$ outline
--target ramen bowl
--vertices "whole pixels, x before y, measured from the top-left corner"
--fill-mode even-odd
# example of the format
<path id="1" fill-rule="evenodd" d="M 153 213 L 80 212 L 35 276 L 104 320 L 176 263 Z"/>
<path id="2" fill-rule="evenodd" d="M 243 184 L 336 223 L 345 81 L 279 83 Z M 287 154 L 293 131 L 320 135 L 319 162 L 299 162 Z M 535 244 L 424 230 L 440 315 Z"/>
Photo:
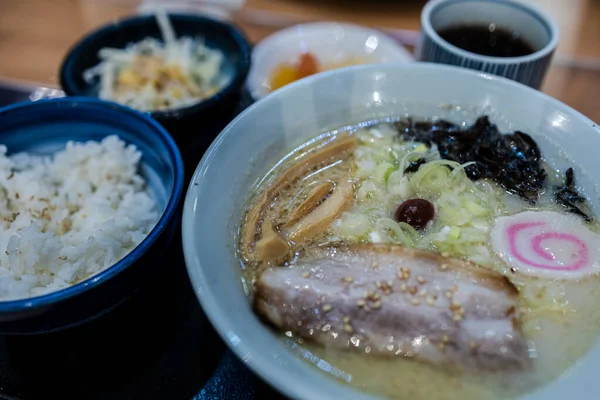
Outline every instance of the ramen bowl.
<path id="1" fill-rule="evenodd" d="M 561 170 L 574 165 L 578 178 L 578 184 L 594 209 L 600 207 L 597 191 L 598 178 L 593 175 L 599 165 L 593 149 L 600 146 L 600 130 L 596 123 L 556 100 L 518 83 L 487 74 L 454 67 L 423 63 L 411 64 L 361 65 L 324 73 L 290 84 L 251 106 L 225 128 L 213 143 L 199 164 L 188 189 L 183 216 L 183 245 L 188 272 L 200 304 L 225 342 L 244 363 L 262 378 L 286 395 L 294 399 L 345 398 L 368 399 L 371 395 L 354 389 L 346 383 L 351 378 L 309 352 L 299 351 L 288 344 L 284 336 L 276 334 L 254 315 L 242 282 L 242 271 L 236 250 L 239 238 L 239 227 L 256 183 L 289 151 L 321 133 L 366 121 L 391 117 L 432 116 L 470 121 L 485 112 L 503 131 L 522 130 L 532 135 L 553 167 Z M 595 374 L 600 365 L 600 345 L 593 338 L 588 352 L 566 374 L 523 395 L 524 399 L 590 398 L 600 396 L 600 384 Z"/>

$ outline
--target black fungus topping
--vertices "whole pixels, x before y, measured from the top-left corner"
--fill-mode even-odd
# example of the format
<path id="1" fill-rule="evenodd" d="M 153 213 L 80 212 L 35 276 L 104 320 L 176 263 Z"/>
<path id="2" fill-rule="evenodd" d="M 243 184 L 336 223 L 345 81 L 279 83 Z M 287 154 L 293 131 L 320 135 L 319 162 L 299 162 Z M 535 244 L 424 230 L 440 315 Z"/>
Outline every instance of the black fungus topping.
<path id="1" fill-rule="evenodd" d="M 568 168 L 565 173 L 565 181 L 563 187 L 556 187 L 555 198 L 557 203 L 565 207 L 568 211 L 581 217 L 588 222 L 594 221 L 589 212 L 585 203 L 586 199 L 578 193 L 575 187 L 573 168 Z"/>
<path id="2" fill-rule="evenodd" d="M 518 195 L 532 203 L 537 201 L 546 179 L 546 173 L 541 162 L 541 153 L 535 141 L 527 134 L 519 131 L 509 134 L 502 134 L 497 128 L 495 124 L 491 124 L 487 116 L 481 116 L 471 127 L 463 128 L 443 120 L 433 122 L 415 121 L 409 118 L 398 122 L 397 125 L 400 137 L 406 140 L 421 142 L 429 146 L 436 144 L 442 158 L 460 163 L 475 162 L 464 170 L 471 180 L 487 178 L 495 181 L 511 193 Z"/>
<path id="3" fill-rule="evenodd" d="M 425 159 L 421 158 L 418 159 L 410 163 L 409 164 L 404 170 L 404 173 L 409 173 L 416 172 L 419 168 L 419 167 L 427 162 Z"/>

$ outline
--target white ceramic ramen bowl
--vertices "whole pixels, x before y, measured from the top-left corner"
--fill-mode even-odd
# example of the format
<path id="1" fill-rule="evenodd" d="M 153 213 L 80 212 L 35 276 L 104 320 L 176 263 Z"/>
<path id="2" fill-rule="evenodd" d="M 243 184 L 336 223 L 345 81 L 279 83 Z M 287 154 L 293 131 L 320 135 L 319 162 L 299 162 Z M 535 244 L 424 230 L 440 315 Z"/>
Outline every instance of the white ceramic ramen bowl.
<path id="1" fill-rule="evenodd" d="M 274 69 L 282 63 L 295 63 L 302 53 L 309 52 L 315 56 L 320 63 L 327 64 L 339 63 L 349 58 L 358 58 L 368 60 L 372 63 L 401 62 L 412 62 L 414 59 L 410 52 L 396 41 L 382 32 L 377 30 L 352 24 L 332 22 L 317 22 L 297 25 L 278 31 L 258 43 L 252 51 L 252 63 L 247 80 L 247 88 L 254 99 L 260 99 L 271 93 L 270 78 Z"/>
<path id="2" fill-rule="evenodd" d="M 571 108 L 539 92 L 509 80 L 470 70 L 434 64 L 406 64 L 366 65 L 346 68 L 313 76 L 289 85 L 251 106 L 225 128 L 205 154 L 196 171 L 188 190 L 183 217 L 183 243 L 189 275 L 202 307 L 224 340 L 243 362 L 261 377 L 289 397 L 299 399 L 364 399 L 371 398 L 338 382 L 287 349 L 282 343 L 252 312 L 241 283 L 241 268 L 235 252 L 238 227 L 253 186 L 286 152 L 319 133 L 369 119 L 410 114 L 416 116 L 440 116 L 471 121 L 482 112 L 488 112 L 502 130 L 519 129 L 531 134 L 554 166 L 563 170 L 576 160 L 575 169 L 579 184 L 595 210 L 600 210 L 599 178 L 593 174 L 599 169 L 600 130 L 596 124 Z M 600 366 L 600 342 L 589 353 L 560 379 L 524 397 L 528 400 L 591 399 L 600 397 L 600 380 L 596 377 Z M 450 104 L 455 107 L 439 107 Z"/>

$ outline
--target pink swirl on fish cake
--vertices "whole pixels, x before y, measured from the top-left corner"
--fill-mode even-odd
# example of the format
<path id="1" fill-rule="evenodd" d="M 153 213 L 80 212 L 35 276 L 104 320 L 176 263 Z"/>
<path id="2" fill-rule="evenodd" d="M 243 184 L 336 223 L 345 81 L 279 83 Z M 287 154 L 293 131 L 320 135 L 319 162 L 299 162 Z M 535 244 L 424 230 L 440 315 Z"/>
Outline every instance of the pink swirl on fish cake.
<path id="1" fill-rule="evenodd" d="M 539 227 L 545 226 L 546 222 L 531 222 L 527 223 L 518 223 L 514 224 L 508 228 L 507 232 L 510 250 L 513 256 L 521 262 L 534 267 L 550 270 L 563 271 L 576 271 L 581 269 L 589 264 L 589 250 L 585 241 L 573 234 L 562 232 L 541 232 L 532 237 L 529 243 L 533 252 L 541 258 L 548 261 L 552 261 L 555 259 L 546 250 L 542 248 L 542 243 L 546 240 L 552 239 L 566 241 L 573 243 L 578 248 L 577 257 L 571 264 L 563 265 L 554 265 L 547 263 L 543 263 L 528 259 L 519 250 L 516 244 L 517 235 L 524 230 Z"/>

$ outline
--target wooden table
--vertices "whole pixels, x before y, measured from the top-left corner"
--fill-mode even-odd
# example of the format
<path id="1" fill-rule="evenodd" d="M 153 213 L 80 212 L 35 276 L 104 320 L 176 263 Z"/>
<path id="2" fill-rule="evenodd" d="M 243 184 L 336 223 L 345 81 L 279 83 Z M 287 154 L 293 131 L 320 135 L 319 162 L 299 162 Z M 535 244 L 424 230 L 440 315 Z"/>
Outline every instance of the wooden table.
<path id="1" fill-rule="evenodd" d="M 0 79 L 22 80 L 51 86 L 57 84 L 57 73 L 61 60 L 71 45 L 87 32 L 114 19 L 135 13 L 140 1 L 133 0 L 0 0 Z M 561 41 L 551 69 L 547 77 L 542 90 L 575 108 L 595 121 L 600 121 L 600 107 L 596 96 L 600 91 L 600 0 L 531 0 L 545 8 L 557 21 L 561 30 Z M 419 15 L 425 0 L 361 0 L 247 0 L 245 7 L 236 13 L 234 19 L 244 30 L 251 41 L 256 42 L 276 30 L 291 24 L 317 20 L 330 20 L 352 22 L 378 28 L 418 31 L 420 26 Z"/>

